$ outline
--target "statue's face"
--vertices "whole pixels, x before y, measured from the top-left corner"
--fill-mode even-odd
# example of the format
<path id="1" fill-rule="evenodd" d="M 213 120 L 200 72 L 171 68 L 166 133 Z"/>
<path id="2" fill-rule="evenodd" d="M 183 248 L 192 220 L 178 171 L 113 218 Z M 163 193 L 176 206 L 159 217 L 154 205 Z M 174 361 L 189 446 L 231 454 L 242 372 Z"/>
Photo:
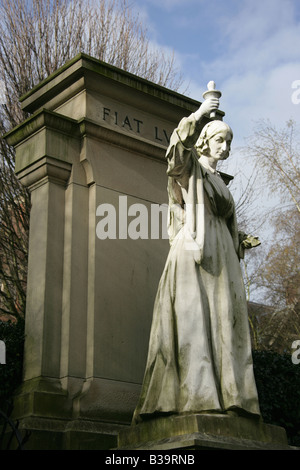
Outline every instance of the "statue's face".
<path id="1" fill-rule="evenodd" d="M 209 152 L 209 156 L 214 159 L 219 161 L 220 160 L 225 160 L 229 155 L 232 138 L 232 134 L 226 128 L 222 129 L 216 134 L 210 138 L 208 142 Z"/>

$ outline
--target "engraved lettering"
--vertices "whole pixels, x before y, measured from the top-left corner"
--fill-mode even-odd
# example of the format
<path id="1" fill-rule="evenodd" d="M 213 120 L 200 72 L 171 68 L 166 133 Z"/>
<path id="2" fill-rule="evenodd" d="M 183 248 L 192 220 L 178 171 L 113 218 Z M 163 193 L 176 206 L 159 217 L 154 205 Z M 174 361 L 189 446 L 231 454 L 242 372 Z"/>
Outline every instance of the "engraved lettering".
<path id="1" fill-rule="evenodd" d="M 168 144 L 170 143 L 170 135 L 169 137 L 165 129 L 163 129 L 163 132 L 165 137 Z"/>
<path id="2" fill-rule="evenodd" d="M 110 113 L 110 109 L 105 107 L 103 109 L 103 120 L 106 120 L 106 117 L 108 117 Z"/>
<path id="3" fill-rule="evenodd" d="M 132 127 L 129 120 L 128 116 L 126 116 L 123 122 L 122 127 L 128 126 L 131 131 L 132 129 Z"/>
<path id="4" fill-rule="evenodd" d="M 144 124 L 142 123 L 144 122 L 135 118 L 133 120 L 136 122 L 137 126 L 136 125 L 137 133 L 140 133 L 140 124 Z"/>
<path id="5" fill-rule="evenodd" d="M 155 126 L 155 139 L 161 141 L 162 143 L 162 139 L 159 137 L 158 132 L 158 128 L 159 127 Z"/>

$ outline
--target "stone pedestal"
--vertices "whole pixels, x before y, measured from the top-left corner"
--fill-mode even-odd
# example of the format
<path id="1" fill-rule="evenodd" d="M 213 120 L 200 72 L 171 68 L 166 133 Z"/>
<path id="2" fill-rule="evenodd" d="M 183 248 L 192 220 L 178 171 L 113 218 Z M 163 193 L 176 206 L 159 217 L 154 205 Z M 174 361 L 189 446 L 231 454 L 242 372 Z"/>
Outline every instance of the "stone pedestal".
<path id="1" fill-rule="evenodd" d="M 198 102 L 84 55 L 80 54 L 21 98 L 22 108 L 30 117 L 6 136 L 8 143 L 16 148 L 15 170 L 19 180 L 31 191 L 31 204 L 24 371 L 24 380 L 15 400 L 14 418 L 20 420 L 20 427 L 32 431 L 26 448 L 105 448 L 114 446 L 120 426 L 129 424 L 138 399 L 145 367 L 154 300 L 158 284 L 169 249 L 165 223 L 167 188 L 165 153 L 171 132 L 180 120 L 198 108 Z M 138 210 L 143 208 L 143 227 L 139 227 Z M 105 229 L 111 232 L 106 238 Z M 156 225 L 152 223 L 156 213 Z"/>
<path id="2" fill-rule="evenodd" d="M 291 449 L 288 444 L 285 430 L 281 427 L 265 424 L 259 419 L 217 414 L 191 414 L 165 417 L 153 419 L 120 431 L 118 438 L 118 450 L 159 450 L 168 451 L 191 450 L 286 450 Z"/>

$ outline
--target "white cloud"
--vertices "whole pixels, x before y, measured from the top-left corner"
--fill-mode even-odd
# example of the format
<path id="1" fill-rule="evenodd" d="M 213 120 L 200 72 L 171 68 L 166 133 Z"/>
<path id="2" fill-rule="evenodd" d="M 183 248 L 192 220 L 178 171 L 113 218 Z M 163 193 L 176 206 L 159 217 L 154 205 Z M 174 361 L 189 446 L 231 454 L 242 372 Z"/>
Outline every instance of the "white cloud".
<path id="1" fill-rule="evenodd" d="M 300 127 L 300 104 L 292 103 L 293 83 L 300 78 L 300 0 L 212 0 L 208 1 L 146 0 L 140 0 L 147 10 L 154 23 L 160 45 L 167 44 L 174 47 L 176 55 L 189 87 L 188 95 L 199 101 L 203 101 L 202 94 L 210 80 L 214 80 L 222 93 L 220 108 L 226 112 L 225 119 L 232 128 L 234 134 L 232 155 L 226 162 L 226 166 L 223 170 L 235 176 L 232 188 L 236 195 L 241 194 L 253 170 L 252 162 L 247 160 L 238 148 L 245 145 L 245 139 L 253 133 L 256 122 L 261 119 L 268 119 L 279 128 L 284 127 L 287 120 L 293 118 Z M 269 227 L 261 227 L 265 207 L 275 207 L 279 201 L 266 195 L 262 197 L 257 193 L 256 216 L 253 220 L 253 228 L 258 229 L 258 234 L 263 243 L 267 243 L 270 238 Z M 153 17 L 151 14 L 150 5 L 153 5 Z"/>
<path id="2" fill-rule="evenodd" d="M 208 80 L 214 80 L 223 93 L 221 100 L 221 107 L 227 114 L 226 118 L 236 127 L 240 136 L 245 136 L 251 133 L 253 121 L 262 118 L 269 118 L 276 124 L 283 124 L 290 118 L 299 119 L 300 113 L 300 105 L 293 104 L 291 100 L 292 91 L 291 86 L 294 80 L 300 79 L 300 57 L 299 53 L 300 35 L 300 22 L 295 20 L 294 7 L 296 2 L 276 0 L 253 1 L 245 0 L 236 15 L 222 17 L 223 31 L 217 41 L 223 42 L 224 46 L 219 55 L 195 64 L 190 71 L 193 75 L 193 79 L 190 84 L 189 94 L 200 101 Z"/>

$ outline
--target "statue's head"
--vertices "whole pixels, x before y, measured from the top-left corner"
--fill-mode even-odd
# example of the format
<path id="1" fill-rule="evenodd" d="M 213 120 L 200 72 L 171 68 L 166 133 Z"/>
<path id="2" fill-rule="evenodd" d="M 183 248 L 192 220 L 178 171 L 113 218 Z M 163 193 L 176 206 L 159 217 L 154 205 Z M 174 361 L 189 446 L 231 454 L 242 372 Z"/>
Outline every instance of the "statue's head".
<path id="1" fill-rule="evenodd" d="M 222 160 L 227 159 L 229 155 L 231 142 L 233 138 L 233 133 L 231 128 L 224 121 L 215 120 L 210 122 L 204 126 L 198 139 L 195 146 L 198 154 L 208 156 Z"/>

